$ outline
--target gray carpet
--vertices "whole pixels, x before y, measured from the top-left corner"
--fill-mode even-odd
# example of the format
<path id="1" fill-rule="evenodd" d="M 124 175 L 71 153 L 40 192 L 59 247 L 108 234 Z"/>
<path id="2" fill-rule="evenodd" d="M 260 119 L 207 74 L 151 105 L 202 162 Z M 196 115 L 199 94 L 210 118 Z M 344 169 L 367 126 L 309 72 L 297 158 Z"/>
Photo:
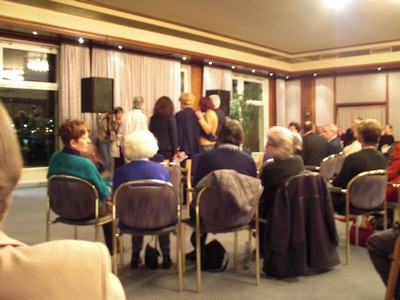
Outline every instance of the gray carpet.
<path id="1" fill-rule="evenodd" d="M 193 263 L 188 263 L 186 273 L 183 278 L 184 290 L 180 294 L 177 290 L 178 283 L 175 264 L 170 270 L 150 270 L 141 265 L 137 270 L 129 270 L 130 252 L 130 236 L 124 236 L 125 250 L 125 271 L 119 275 L 129 299 L 228 299 L 308 299 L 359 299 L 368 300 L 383 299 L 385 288 L 369 259 L 366 248 L 351 246 L 351 263 L 347 266 L 342 263 L 331 270 L 321 274 L 295 278 L 288 280 L 277 280 L 261 275 L 261 284 L 257 287 L 255 283 L 254 263 L 250 270 L 244 271 L 240 263 L 238 270 L 232 270 L 232 264 L 233 234 L 222 234 L 216 236 L 223 244 L 230 254 L 230 261 L 227 271 L 220 273 L 202 272 L 202 291 L 199 295 L 196 291 L 196 278 L 195 269 Z M 31 245 L 45 241 L 45 209 L 46 187 L 18 189 L 14 193 L 14 199 L 8 216 L 2 229 L 10 236 Z M 72 228 L 65 225 L 58 224 L 51 227 L 51 239 L 68 239 L 73 238 Z M 344 262 L 344 223 L 337 223 L 338 231 L 342 234 L 338 250 L 340 257 Z M 80 228 L 79 233 L 79 239 L 88 240 L 94 240 L 94 228 Z M 244 231 L 240 236 L 240 244 L 239 254 L 243 252 L 243 247 L 247 236 Z M 189 242 L 190 228 L 186 233 L 186 243 L 187 251 L 192 250 Z M 175 238 L 171 237 L 171 253 L 175 253 Z M 145 243 L 150 239 L 146 236 Z M 186 209 L 183 214 L 187 214 Z"/>

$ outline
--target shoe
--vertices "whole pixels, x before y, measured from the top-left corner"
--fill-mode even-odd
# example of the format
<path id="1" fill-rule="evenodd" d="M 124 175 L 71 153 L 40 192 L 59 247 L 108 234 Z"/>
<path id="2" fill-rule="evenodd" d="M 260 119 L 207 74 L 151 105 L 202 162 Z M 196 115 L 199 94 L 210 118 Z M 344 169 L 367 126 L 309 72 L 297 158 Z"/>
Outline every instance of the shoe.
<path id="1" fill-rule="evenodd" d="M 133 252 L 132 255 L 131 264 L 130 262 L 131 269 L 137 269 L 139 264 L 143 263 L 142 262 L 142 260 L 139 254 L 139 253 L 134 254 Z"/>
<path id="2" fill-rule="evenodd" d="M 172 265 L 173 264 L 171 259 L 169 255 L 165 255 L 167 256 L 164 256 L 162 264 L 162 269 L 170 269 L 170 268 Z"/>
<path id="3" fill-rule="evenodd" d="M 195 261 L 196 261 L 196 250 L 194 250 L 190 252 L 185 255 L 186 260 Z"/>

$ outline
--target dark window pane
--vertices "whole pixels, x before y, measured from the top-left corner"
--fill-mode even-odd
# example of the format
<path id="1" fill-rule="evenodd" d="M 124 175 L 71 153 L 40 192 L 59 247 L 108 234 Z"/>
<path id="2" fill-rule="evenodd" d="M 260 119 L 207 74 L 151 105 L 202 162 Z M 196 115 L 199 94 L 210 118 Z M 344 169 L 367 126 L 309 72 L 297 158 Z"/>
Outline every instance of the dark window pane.
<path id="1" fill-rule="evenodd" d="M 12 119 L 21 145 L 23 158 L 25 167 L 47 166 L 51 155 L 55 148 L 54 119 L 56 92 L 52 91 L 6 88 L 0 88 L 0 97 L 1 101 L 9 113 Z"/>
<path id="2" fill-rule="evenodd" d="M 56 55 L 40 52 L 29 51 L 3 48 L 3 80 L 18 81 L 48 82 L 55 83 L 56 81 Z"/>

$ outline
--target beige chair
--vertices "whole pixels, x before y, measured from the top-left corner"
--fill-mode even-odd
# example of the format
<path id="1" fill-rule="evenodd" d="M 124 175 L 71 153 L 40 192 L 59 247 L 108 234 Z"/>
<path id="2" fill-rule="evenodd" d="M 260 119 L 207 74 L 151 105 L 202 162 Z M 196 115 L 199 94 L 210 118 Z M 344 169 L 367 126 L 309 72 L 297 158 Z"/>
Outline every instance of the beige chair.
<path id="1" fill-rule="evenodd" d="M 342 167 L 345 156 L 344 157 L 343 152 L 342 152 L 338 154 L 333 154 L 323 159 L 321 163 L 319 168 L 319 172 L 326 181 L 330 181 L 334 179 L 339 173 Z"/>
<path id="2" fill-rule="evenodd" d="M 244 175 L 232 170 L 216 170 L 205 177 L 196 185 L 196 202 L 191 204 L 195 211 L 195 220 L 189 218 L 182 220 L 183 234 L 185 237 L 185 224 L 194 229 L 196 237 L 196 262 L 197 284 L 197 291 L 201 292 L 201 256 L 200 235 L 203 233 L 210 233 L 214 234 L 234 232 L 234 269 L 236 269 L 237 263 L 238 231 L 244 230 L 248 230 L 249 247 L 251 244 L 251 237 L 254 232 L 255 237 L 256 279 L 256 285 L 259 285 L 260 279 L 260 269 L 259 230 L 258 207 L 259 199 L 263 190 L 259 179 Z M 235 202 L 235 193 L 240 194 L 238 198 L 241 203 Z M 250 224 L 253 219 L 255 222 L 255 228 Z M 184 263 L 183 267 L 185 271 L 185 260 L 183 259 Z"/>
<path id="3" fill-rule="evenodd" d="M 177 246 L 177 258 L 178 280 L 179 291 L 183 290 L 182 289 L 181 236 L 181 205 L 179 195 L 171 183 L 160 180 L 151 179 L 145 180 L 133 180 L 120 185 L 113 195 L 114 208 L 113 212 L 114 220 L 114 230 L 115 234 L 113 239 L 114 249 L 113 257 L 114 261 L 114 274 L 118 273 L 116 247 L 118 238 L 121 253 L 123 253 L 123 233 L 128 234 L 141 236 L 148 235 L 158 235 L 173 232 L 176 234 Z M 123 254 L 119 258 L 122 270 L 124 265 L 123 258 Z"/>
<path id="4" fill-rule="evenodd" d="M 384 218 L 384 229 L 387 229 L 386 197 L 387 174 L 386 170 L 375 170 L 363 172 L 352 178 L 345 189 L 335 188 L 337 187 L 330 187 L 331 191 L 342 193 L 346 195 L 346 212 L 343 219 L 346 223 L 346 264 L 349 264 L 350 258 L 350 221 L 355 219 L 357 215 L 359 217 L 372 214 L 377 212 L 383 214 Z M 358 245 L 358 227 L 360 218 L 357 218 L 355 240 Z M 338 218 L 338 220 L 342 220 L 342 218 Z"/>
<path id="5" fill-rule="evenodd" d="M 77 226 L 86 226 L 90 225 L 95 227 L 95 241 L 99 241 L 99 230 L 100 226 L 113 221 L 111 212 L 105 216 L 99 217 L 99 198 L 97 190 L 90 182 L 74 176 L 66 175 L 54 175 L 48 178 L 48 189 L 46 227 L 46 240 L 50 241 L 50 225 L 61 223 L 74 226 L 74 238 L 78 239 Z M 55 218 L 51 218 L 51 211 L 59 216 Z"/>

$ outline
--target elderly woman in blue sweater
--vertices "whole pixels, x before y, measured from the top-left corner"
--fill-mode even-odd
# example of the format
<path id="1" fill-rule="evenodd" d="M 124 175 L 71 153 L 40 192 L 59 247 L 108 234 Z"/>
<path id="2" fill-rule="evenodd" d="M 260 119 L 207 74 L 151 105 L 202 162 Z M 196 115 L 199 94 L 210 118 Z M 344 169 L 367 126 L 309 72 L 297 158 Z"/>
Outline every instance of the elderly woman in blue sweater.
<path id="1" fill-rule="evenodd" d="M 89 129 L 85 123 L 77 119 L 69 118 L 59 128 L 58 133 L 64 145 L 64 147 L 62 151 L 54 153 L 50 161 L 47 177 L 57 174 L 75 176 L 88 181 L 96 187 L 99 195 L 99 216 L 107 215 L 107 209 L 104 201 L 109 200 L 110 192 L 107 183 L 102 177 L 95 165 L 90 159 L 83 157 L 88 151 L 91 141 L 88 134 Z M 108 223 L 103 225 L 103 229 L 106 245 L 112 254 L 112 223 Z"/>

